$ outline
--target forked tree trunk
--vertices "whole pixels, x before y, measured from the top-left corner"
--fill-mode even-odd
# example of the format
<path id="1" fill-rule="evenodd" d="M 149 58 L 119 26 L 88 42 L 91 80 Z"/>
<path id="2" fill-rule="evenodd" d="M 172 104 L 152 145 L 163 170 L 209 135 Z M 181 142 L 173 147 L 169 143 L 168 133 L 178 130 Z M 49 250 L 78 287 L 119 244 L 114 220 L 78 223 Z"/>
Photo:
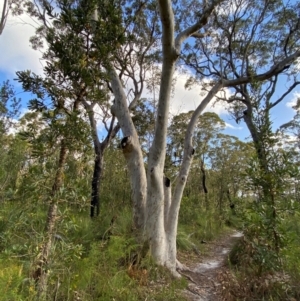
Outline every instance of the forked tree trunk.
<path id="1" fill-rule="evenodd" d="M 93 140 L 95 157 L 94 162 L 94 167 L 92 180 L 91 191 L 91 202 L 90 215 L 91 217 L 98 216 L 100 211 L 100 194 L 101 180 L 103 169 L 103 158 L 105 149 L 109 146 L 111 139 L 115 137 L 120 128 L 118 125 L 114 127 L 115 118 L 112 118 L 111 124 L 106 137 L 102 142 L 100 142 L 97 131 L 97 125 L 94 114 L 93 105 L 88 103 L 86 100 L 82 100 L 84 107 L 88 114 L 91 128 L 92 138 Z"/>
<path id="2" fill-rule="evenodd" d="M 162 54 L 163 58 L 161 79 L 154 138 L 149 154 L 147 178 L 145 173 L 143 157 L 137 134 L 130 116 L 125 93 L 119 77 L 112 66 L 108 68 L 112 89 L 116 100 L 112 108 L 112 113 L 117 117 L 124 136 L 121 143 L 124 155 L 126 159 L 130 177 L 133 198 L 134 220 L 136 228 L 140 230 L 144 237 L 149 243 L 151 255 L 158 264 L 166 266 L 175 275 L 179 275 L 176 271 L 176 240 L 179 208 L 194 153 L 192 142 L 193 133 L 199 116 L 211 100 L 221 88 L 228 87 L 249 82 L 253 80 L 261 81 L 269 78 L 283 70 L 286 63 L 300 56 L 300 51 L 274 66 L 266 73 L 250 77 L 242 77 L 231 80 L 220 79 L 213 87 L 194 112 L 186 132 L 183 159 L 174 189 L 174 193 L 171 197 L 171 186 L 164 176 L 167 131 L 170 97 L 176 61 L 180 54 L 182 44 L 185 40 L 204 26 L 214 9 L 222 0 L 215 0 L 203 11 L 202 15 L 196 23 L 184 30 L 174 40 L 174 18 L 171 0 L 158 0 L 162 30 Z"/>
<path id="3" fill-rule="evenodd" d="M 176 61 L 180 54 L 182 42 L 207 23 L 209 16 L 220 1 L 213 2 L 203 13 L 202 18 L 192 26 L 185 30 L 174 39 L 174 19 L 171 1 L 158 0 L 163 32 L 162 40 L 163 48 L 163 59 L 161 80 L 154 139 L 149 153 L 147 179 L 145 173 L 142 152 L 134 126 L 127 107 L 126 96 L 119 78 L 112 66 L 108 71 L 111 79 L 111 84 L 116 101 L 112 107 L 112 113 L 118 118 L 124 137 L 121 143 L 129 171 L 133 195 L 134 221 L 138 229 L 143 230 L 143 236 L 149 243 L 151 255 L 158 264 L 166 266 L 174 275 L 178 276 L 176 269 L 176 241 L 179 207 L 189 171 L 194 150 L 192 146 L 192 136 L 198 117 L 217 91 L 222 87 L 222 83 L 217 83 L 195 112 L 188 128 L 183 161 L 175 186 L 175 193 L 171 197 L 171 186 L 167 187 L 168 181 L 164 180 L 164 169 L 166 149 L 166 142 L 170 100 L 172 84 Z"/>
<path id="4" fill-rule="evenodd" d="M 43 246 L 42 246 L 40 255 L 37 262 L 36 268 L 33 274 L 33 278 L 34 278 L 37 284 L 37 300 L 42 301 L 46 300 L 47 296 L 47 285 L 48 275 L 47 270 L 52 246 L 53 236 L 55 232 L 55 227 L 57 216 L 57 212 L 58 206 L 57 202 L 56 195 L 62 185 L 63 181 L 64 166 L 66 161 L 67 155 L 67 148 L 64 140 L 62 140 L 61 143 L 60 151 L 56 174 L 52 188 L 50 196 L 50 201 L 45 228 L 45 234 Z"/>

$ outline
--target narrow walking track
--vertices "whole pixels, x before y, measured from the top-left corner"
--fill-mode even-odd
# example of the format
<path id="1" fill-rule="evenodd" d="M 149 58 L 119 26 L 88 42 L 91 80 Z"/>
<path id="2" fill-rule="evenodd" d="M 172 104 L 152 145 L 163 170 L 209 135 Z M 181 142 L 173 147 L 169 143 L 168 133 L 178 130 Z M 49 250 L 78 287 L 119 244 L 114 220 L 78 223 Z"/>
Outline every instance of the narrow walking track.
<path id="1" fill-rule="evenodd" d="M 189 281 L 188 288 L 184 291 L 184 295 L 191 301 L 222 301 L 220 294 L 222 289 L 221 284 L 218 279 L 218 275 L 224 267 L 224 265 L 228 258 L 228 254 L 238 239 L 242 237 L 242 232 L 234 231 L 216 241 L 208 243 L 209 253 L 207 257 L 201 258 L 202 262 L 198 263 L 190 262 L 186 264 L 188 269 L 182 272 L 182 275 L 186 276 Z"/>

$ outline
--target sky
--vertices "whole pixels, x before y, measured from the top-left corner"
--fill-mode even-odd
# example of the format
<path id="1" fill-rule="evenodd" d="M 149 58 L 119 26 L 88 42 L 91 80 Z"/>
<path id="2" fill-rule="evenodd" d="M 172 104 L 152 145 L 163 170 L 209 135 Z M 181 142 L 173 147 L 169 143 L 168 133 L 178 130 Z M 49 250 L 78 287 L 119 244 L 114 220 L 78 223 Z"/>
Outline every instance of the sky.
<path id="1" fill-rule="evenodd" d="M 18 97 L 22 98 L 23 107 L 22 110 L 24 113 L 27 109 L 26 104 L 31 97 L 29 93 L 22 92 L 21 86 L 18 82 L 13 80 L 16 78 L 16 71 L 30 70 L 38 74 L 42 74 L 42 69 L 41 52 L 31 49 L 29 41 L 30 37 L 34 35 L 36 23 L 27 16 L 23 15 L 18 17 L 9 16 L 3 32 L 0 36 L 0 83 L 9 79 L 18 92 Z M 190 90 L 185 90 L 184 85 L 187 79 L 187 75 L 177 73 L 176 76 L 177 77 L 174 95 L 171 102 L 171 114 L 176 114 L 193 110 L 197 107 L 203 98 L 201 95 L 201 87 L 194 87 Z M 217 113 L 226 123 L 226 128 L 225 133 L 231 135 L 236 136 L 243 140 L 249 141 L 250 135 L 245 124 L 241 121 L 238 125 L 226 111 L 226 104 L 220 102 L 213 106 L 211 105 L 205 110 Z M 291 120 L 296 112 L 292 109 L 292 105 L 300 94 L 300 87 L 287 96 L 285 100 L 273 109 L 271 119 L 275 130 L 281 125 Z M 284 85 L 282 85 L 281 92 L 284 92 Z"/>

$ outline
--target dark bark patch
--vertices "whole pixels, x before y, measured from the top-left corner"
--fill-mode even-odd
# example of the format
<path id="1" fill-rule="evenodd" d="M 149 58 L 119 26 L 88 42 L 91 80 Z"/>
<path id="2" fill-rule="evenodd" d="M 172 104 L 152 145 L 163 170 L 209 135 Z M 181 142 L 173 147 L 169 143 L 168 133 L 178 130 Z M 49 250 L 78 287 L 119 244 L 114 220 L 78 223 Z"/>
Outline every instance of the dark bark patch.
<path id="1" fill-rule="evenodd" d="M 164 177 L 164 183 L 166 187 L 170 187 L 170 183 L 171 183 L 170 179 L 166 177 Z"/>
<path id="2" fill-rule="evenodd" d="M 123 153 L 130 153 L 133 149 L 132 140 L 132 136 L 126 136 L 128 137 L 124 137 L 121 141 L 120 145 L 122 150 L 123 150 Z"/>
<path id="3" fill-rule="evenodd" d="M 95 216 L 95 212 L 97 217 L 98 216 L 100 211 L 100 194 L 99 190 L 101 173 L 102 173 L 102 169 L 101 167 L 102 163 L 101 154 L 97 154 L 94 165 L 94 170 L 92 182 L 92 190 L 91 201 L 90 216 L 93 217 Z"/>
<path id="4" fill-rule="evenodd" d="M 131 139 L 130 140 L 130 136 L 126 136 L 128 137 L 124 137 L 121 141 L 121 148 L 123 149 L 127 146 Z"/>
<path id="5" fill-rule="evenodd" d="M 205 194 L 208 194 L 208 190 L 206 186 L 206 172 L 204 167 L 204 163 L 205 162 L 201 161 L 200 170 L 201 168 L 202 176 L 202 186 Z"/>
<path id="6" fill-rule="evenodd" d="M 191 155 L 194 155 L 195 153 L 195 149 L 193 148 L 191 152 Z"/>

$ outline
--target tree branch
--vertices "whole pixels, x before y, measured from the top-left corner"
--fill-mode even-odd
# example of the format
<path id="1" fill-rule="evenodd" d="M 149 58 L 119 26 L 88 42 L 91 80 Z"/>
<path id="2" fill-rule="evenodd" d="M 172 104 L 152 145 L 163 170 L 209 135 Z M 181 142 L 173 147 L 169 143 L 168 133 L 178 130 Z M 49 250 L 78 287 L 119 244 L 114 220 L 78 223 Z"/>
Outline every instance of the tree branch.
<path id="1" fill-rule="evenodd" d="M 296 86 L 300 84 L 300 82 L 299 81 L 295 81 L 297 82 L 293 82 L 295 83 L 289 87 L 287 91 L 283 94 L 282 95 L 281 97 L 274 102 L 270 104 L 269 110 L 270 109 L 274 107 L 284 99 Z"/>
<path id="2" fill-rule="evenodd" d="M 289 65 L 293 63 L 296 59 L 300 57 L 300 50 L 298 50 L 278 63 L 274 65 L 270 69 L 270 70 L 264 73 L 257 75 L 249 76 L 245 77 L 241 77 L 237 79 L 229 80 L 224 80 L 224 87 L 230 87 L 243 84 L 248 83 L 252 81 L 263 81 L 268 79 L 276 75 L 281 73 L 288 68 Z"/>
<path id="3" fill-rule="evenodd" d="M 187 28 L 177 35 L 175 42 L 175 46 L 177 54 L 178 55 L 180 54 L 181 50 L 181 46 L 184 41 L 189 37 L 193 35 L 197 35 L 197 31 L 204 27 L 207 23 L 209 17 L 214 10 L 217 5 L 224 1 L 225 0 L 214 0 L 216 1 L 212 1 L 212 3 L 209 7 L 204 10 L 200 19 L 193 25 Z"/>
<path id="4" fill-rule="evenodd" d="M 7 6 L 8 0 L 4 0 L 2 14 L 0 22 L 0 35 L 1 35 L 4 29 L 8 14 L 9 10 L 9 8 L 7 8 Z"/>

